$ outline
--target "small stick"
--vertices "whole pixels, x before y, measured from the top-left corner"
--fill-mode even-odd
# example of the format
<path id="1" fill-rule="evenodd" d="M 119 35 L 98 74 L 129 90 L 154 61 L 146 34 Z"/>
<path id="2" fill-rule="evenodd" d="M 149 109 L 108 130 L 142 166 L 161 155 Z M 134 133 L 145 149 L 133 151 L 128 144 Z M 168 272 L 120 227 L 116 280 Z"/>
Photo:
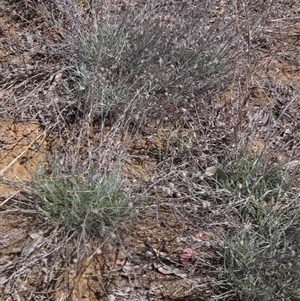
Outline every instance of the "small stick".
<path id="1" fill-rule="evenodd" d="M 68 301 L 72 301 L 73 299 L 73 293 L 76 287 L 77 287 L 81 277 L 90 265 L 97 254 L 108 239 L 107 237 L 102 244 L 88 257 L 83 259 L 81 265 L 81 266 L 77 274 L 73 280 L 69 291 L 66 300 Z"/>
<path id="2" fill-rule="evenodd" d="M 42 133 L 37 136 L 35 140 L 31 142 L 23 152 L 22 152 L 12 161 L 3 169 L 0 172 L 0 177 L 2 177 L 6 171 L 14 165 L 30 148 L 39 138 L 47 132 L 47 130 L 44 130 Z"/>
<path id="3" fill-rule="evenodd" d="M 299 19 L 300 17 L 300 16 L 296 16 L 294 17 L 282 18 L 270 20 L 270 22 L 275 22 L 289 20 L 295 19 Z"/>
<path id="4" fill-rule="evenodd" d="M 236 0 L 234 0 L 235 15 L 236 28 L 236 32 L 239 33 L 239 25 L 238 12 Z"/>
<path id="5" fill-rule="evenodd" d="M 0 204 L 0 208 L 12 198 L 22 191 L 23 190 L 20 190 L 14 193 L 14 194 L 10 196 Z"/>

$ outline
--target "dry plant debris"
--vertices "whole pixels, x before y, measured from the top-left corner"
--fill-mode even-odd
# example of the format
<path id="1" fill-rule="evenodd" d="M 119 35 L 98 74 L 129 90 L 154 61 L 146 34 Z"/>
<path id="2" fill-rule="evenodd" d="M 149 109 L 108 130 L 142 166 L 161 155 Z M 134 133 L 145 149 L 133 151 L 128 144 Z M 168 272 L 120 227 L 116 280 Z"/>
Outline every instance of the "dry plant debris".
<path id="1" fill-rule="evenodd" d="M 182 300 L 300 300 L 298 273 L 300 267 L 299 238 L 300 75 L 300 12 L 296 0 L 214 1 L 133 1 L 29 0 L 21 1 L 3 0 L 0 4 L 0 294 L 0 300 Z M 105 206 L 99 208 L 89 199 L 98 200 L 107 179 L 111 190 L 105 191 Z M 91 216 L 106 229 L 88 226 Z M 82 187 L 78 183 L 88 183 L 89 179 L 100 184 Z M 116 187 L 122 189 L 115 203 Z M 55 207 L 56 203 L 70 206 L 70 213 L 66 207 Z M 43 177 L 37 172 L 42 164 L 44 168 Z M 34 193 L 37 184 L 44 188 Z"/>

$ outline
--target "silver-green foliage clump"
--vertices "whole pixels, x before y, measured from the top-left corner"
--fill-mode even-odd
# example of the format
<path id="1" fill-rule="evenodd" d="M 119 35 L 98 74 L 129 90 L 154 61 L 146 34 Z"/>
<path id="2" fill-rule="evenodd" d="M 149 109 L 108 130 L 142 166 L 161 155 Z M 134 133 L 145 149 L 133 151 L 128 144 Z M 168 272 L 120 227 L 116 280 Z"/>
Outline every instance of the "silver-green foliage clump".
<path id="1" fill-rule="evenodd" d="M 298 277 L 300 266 L 300 233 L 299 229 L 300 223 L 300 214 L 299 197 L 288 191 L 288 186 L 282 175 L 282 170 L 279 165 L 262 156 L 255 156 L 245 152 L 243 155 L 233 158 L 227 167 L 231 171 L 232 181 L 230 188 L 234 190 L 235 198 L 232 211 L 236 224 L 234 229 L 228 235 L 223 253 L 227 282 L 237 300 L 257 301 L 290 300 L 300 300 L 300 288 Z"/>
<path id="2" fill-rule="evenodd" d="M 273 197 L 277 197 L 280 192 L 286 187 L 282 177 L 280 167 L 271 160 L 264 156 L 251 154 L 251 152 L 244 152 L 244 153 L 235 155 L 226 166 L 226 170 L 231 177 L 230 189 L 239 189 L 244 196 L 252 196 L 262 201 L 269 200 Z"/>
<path id="3" fill-rule="evenodd" d="M 49 173 L 41 169 L 32 181 L 31 190 L 38 200 L 37 209 L 40 215 L 47 220 L 51 221 L 64 227 L 68 230 L 74 230 L 81 229 L 90 234 L 103 235 L 107 229 L 111 229 L 128 215 L 128 203 L 125 195 L 122 189 L 122 185 L 117 174 L 104 174 L 92 173 L 87 175 L 73 174 L 65 174 L 60 168 L 56 167 Z"/>
<path id="4" fill-rule="evenodd" d="M 298 204 L 299 200 L 292 200 L 281 208 L 274 208 L 262 211 L 260 221 L 254 224 L 250 223 L 249 220 L 243 220 L 244 224 L 238 231 L 234 231 L 229 237 L 224 254 L 227 280 L 237 299 L 238 300 L 255 300 L 259 301 L 288 300 L 300 300 L 299 270 L 300 268 L 300 248 L 299 237 L 300 239 L 299 222 L 300 212 Z"/>
<path id="5" fill-rule="evenodd" d="M 161 98 L 165 93 L 172 94 L 172 101 L 182 102 L 188 93 L 201 94 L 214 90 L 218 91 L 227 86 L 232 78 L 234 66 L 241 52 L 239 46 L 239 37 L 235 29 L 234 19 L 227 20 L 224 16 L 230 14 L 225 12 L 213 17 L 215 21 L 210 24 L 209 7 L 200 2 L 192 6 L 178 5 L 168 9 L 158 1 L 151 1 L 143 5 L 139 4 L 138 9 L 134 7 L 134 2 L 126 7 L 123 12 L 109 2 L 104 1 L 101 5 L 94 3 L 90 18 L 79 16 L 75 19 L 71 18 L 79 9 L 74 3 L 56 2 L 55 10 L 60 11 L 60 18 L 50 19 L 60 36 L 65 50 L 61 54 L 69 66 L 66 73 L 73 103 L 72 107 L 83 113 L 89 113 L 94 119 L 121 108 L 129 104 L 133 100 L 132 110 L 140 110 L 142 106 Z M 46 12 L 54 9 L 47 7 Z"/>

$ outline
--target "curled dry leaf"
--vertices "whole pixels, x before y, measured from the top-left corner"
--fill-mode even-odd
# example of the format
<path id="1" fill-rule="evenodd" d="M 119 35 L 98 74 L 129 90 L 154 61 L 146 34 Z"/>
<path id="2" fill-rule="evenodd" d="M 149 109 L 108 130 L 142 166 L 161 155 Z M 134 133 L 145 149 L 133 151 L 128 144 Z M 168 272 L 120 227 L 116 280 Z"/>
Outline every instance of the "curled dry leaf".
<path id="1" fill-rule="evenodd" d="M 116 271 L 120 271 L 125 264 L 126 262 L 126 257 L 127 259 L 126 253 L 120 250 L 119 250 L 117 255 L 114 267 L 115 272 Z"/>
<path id="2" fill-rule="evenodd" d="M 179 272 L 181 271 L 177 268 L 171 267 L 165 264 L 161 263 L 153 263 L 154 268 L 155 268 L 161 273 L 165 275 L 170 275 L 172 274 L 177 276 L 181 278 L 186 278 L 187 276 L 186 274 Z"/>
<path id="3" fill-rule="evenodd" d="M 187 265 L 192 257 L 196 252 L 194 248 L 190 247 L 185 247 L 185 248 L 180 256 L 180 260 L 183 265 Z"/>
<path id="4" fill-rule="evenodd" d="M 221 169 L 215 166 L 211 166 L 213 167 L 208 167 L 205 172 L 205 175 L 208 176 L 216 176 L 221 180 L 225 182 L 228 178 L 225 172 Z"/>

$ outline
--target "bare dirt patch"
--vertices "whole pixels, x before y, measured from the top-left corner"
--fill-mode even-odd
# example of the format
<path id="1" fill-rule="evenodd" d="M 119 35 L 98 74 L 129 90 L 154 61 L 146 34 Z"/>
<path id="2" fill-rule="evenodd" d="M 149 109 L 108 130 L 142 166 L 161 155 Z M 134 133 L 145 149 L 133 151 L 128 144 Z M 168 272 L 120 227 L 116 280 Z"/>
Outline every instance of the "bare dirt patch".
<path id="1" fill-rule="evenodd" d="M 37 124 L 7 122 L 9 121 L 2 120 L 0 125 L 1 139 L 0 163 L 1 175 L 1 184 L 0 193 L 1 197 L 9 196 L 11 193 L 16 192 L 14 187 L 10 186 L 13 181 L 17 187 L 18 185 L 18 181 L 26 181 L 30 179 L 32 174 L 36 171 L 38 165 L 45 161 L 45 157 L 43 153 L 43 149 L 45 146 L 45 137 Z"/>

